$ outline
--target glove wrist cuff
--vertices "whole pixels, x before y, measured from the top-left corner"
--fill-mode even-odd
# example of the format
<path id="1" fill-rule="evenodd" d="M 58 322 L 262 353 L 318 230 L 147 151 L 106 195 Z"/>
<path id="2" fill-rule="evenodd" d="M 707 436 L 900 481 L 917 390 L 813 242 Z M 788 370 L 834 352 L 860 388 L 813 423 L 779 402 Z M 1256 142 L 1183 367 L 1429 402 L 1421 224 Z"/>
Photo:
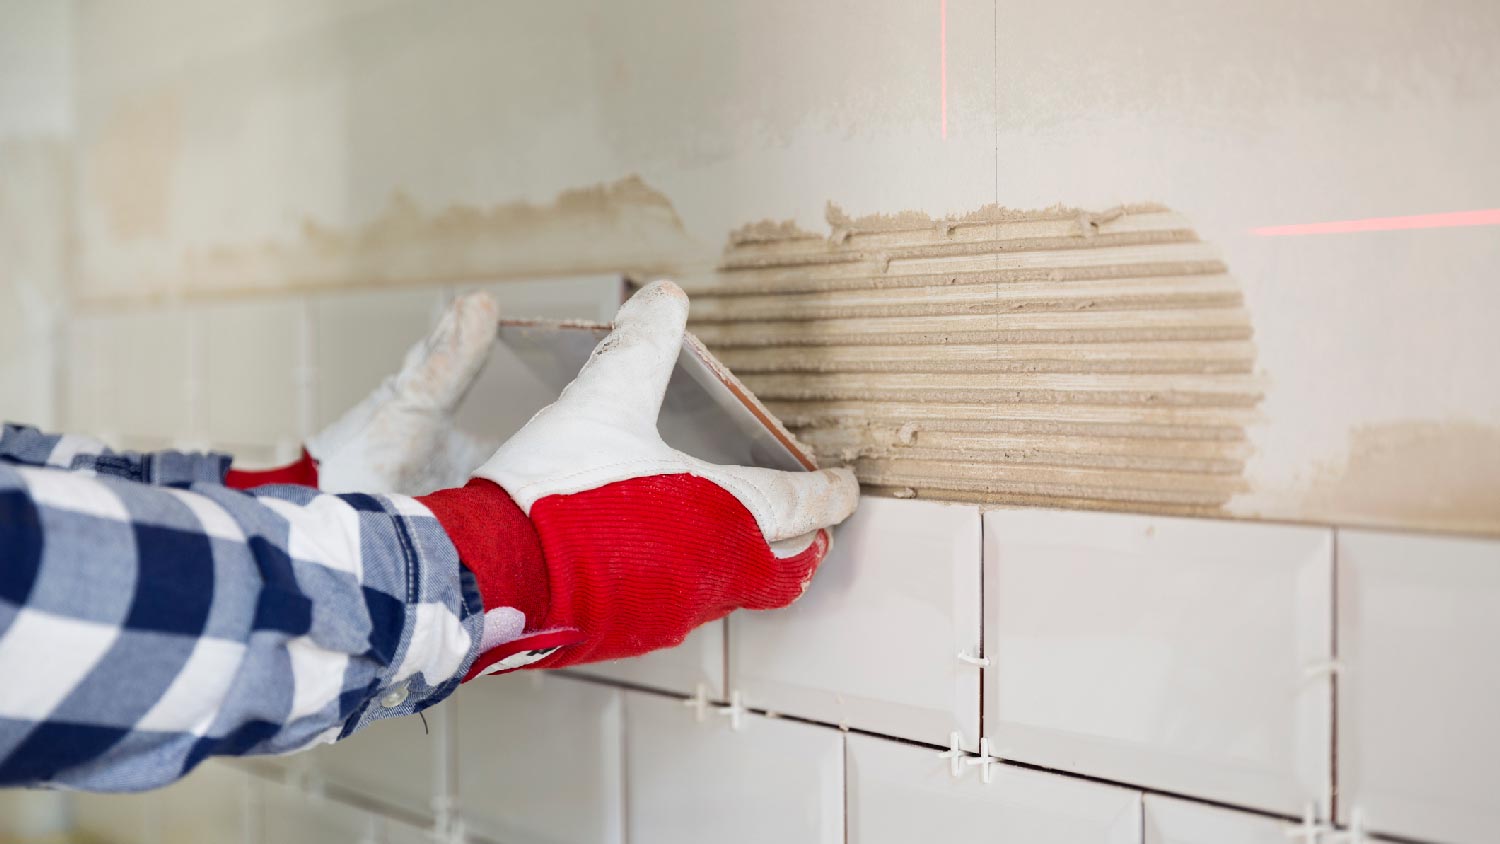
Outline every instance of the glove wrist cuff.
<path id="1" fill-rule="evenodd" d="M 502 487 L 487 479 L 473 478 L 465 486 L 443 490 L 417 498 L 439 521 L 458 553 L 460 561 L 474 576 L 486 612 L 503 607 L 513 608 L 524 614 L 526 629 L 533 629 L 547 614 L 549 599 L 549 577 L 540 539 L 531 521 Z"/>
<path id="2" fill-rule="evenodd" d="M 318 463 L 304 446 L 298 459 L 292 463 L 283 466 L 260 470 L 246 470 L 229 468 L 224 479 L 224 485 L 234 489 L 245 490 L 267 485 L 288 484 L 317 488 L 319 477 Z"/>

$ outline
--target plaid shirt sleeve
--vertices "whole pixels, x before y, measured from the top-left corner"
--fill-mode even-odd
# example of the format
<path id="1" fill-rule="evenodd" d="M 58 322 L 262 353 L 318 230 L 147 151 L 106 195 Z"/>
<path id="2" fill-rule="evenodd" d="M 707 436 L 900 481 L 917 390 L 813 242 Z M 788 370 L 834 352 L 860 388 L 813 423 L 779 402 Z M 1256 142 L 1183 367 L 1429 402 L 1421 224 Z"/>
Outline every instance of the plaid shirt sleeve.
<path id="1" fill-rule="evenodd" d="M 431 512 L 410 497 L 331 494 L 304 487 L 272 486 L 241 493 L 220 484 L 229 458 L 215 454 L 114 454 L 93 441 L 6 425 L 0 444 L 0 786 L 39 785 L 102 791 L 139 791 L 175 781 L 208 756 L 284 753 L 344 737 L 375 720 L 420 711 L 450 695 L 479 651 L 484 619 L 477 592 L 462 572 L 456 551 Z"/>

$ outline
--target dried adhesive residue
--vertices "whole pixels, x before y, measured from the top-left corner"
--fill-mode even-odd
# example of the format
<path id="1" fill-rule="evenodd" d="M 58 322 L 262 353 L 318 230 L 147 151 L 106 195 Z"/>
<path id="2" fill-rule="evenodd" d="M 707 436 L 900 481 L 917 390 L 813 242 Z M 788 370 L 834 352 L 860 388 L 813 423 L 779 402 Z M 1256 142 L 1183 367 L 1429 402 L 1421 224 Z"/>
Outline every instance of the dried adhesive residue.
<path id="1" fill-rule="evenodd" d="M 1095 212 L 1059 206 L 1037 212 L 991 207 L 939 220 L 914 212 L 852 217 L 830 203 L 827 234 L 811 234 L 789 223 L 758 222 L 733 233 L 717 275 L 685 280 L 694 298 L 691 328 L 824 462 L 853 464 L 867 488 L 897 496 L 1199 514 L 1216 513 L 1245 486 L 1242 473 L 1250 451 L 1245 432 L 1261 399 L 1251 325 L 1237 284 L 1212 247 L 1201 242 L 1186 219 L 1156 204 L 1131 205 Z"/>
<path id="2" fill-rule="evenodd" d="M 1494 533 L 1500 503 L 1500 427 L 1468 422 L 1409 421 L 1356 428 L 1351 434 L 1348 456 L 1342 461 L 1319 468 L 1300 508 L 1307 517 L 1370 525 L 1417 524 L 1434 529 Z"/>
<path id="3" fill-rule="evenodd" d="M 97 180 L 107 218 L 115 234 L 125 240 L 162 235 L 167 227 L 172 166 L 181 145 L 182 106 L 178 93 L 169 92 L 135 101 L 128 101 L 113 112 L 102 128 L 100 138 L 88 147 L 85 161 L 89 174 Z"/>
<path id="4" fill-rule="evenodd" d="M 395 193 L 379 215 L 361 226 L 346 229 L 306 220 L 296 238 L 189 251 L 180 269 L 135 285 L 135 293 L 181 291 L 194 295 L 219 295 L 316 287 L 370 286 L 497 279 L 566 273 L 572 275 L 627 272 L 644 277 L 677 274 L 681 263 L 705 252 L 686 232 L 669 199 L 634 175 L 610 183 L 564 191 L 549 203 L 514 202 L 486 207 L 456 206 L 428 211 L 403 193 Z"/>

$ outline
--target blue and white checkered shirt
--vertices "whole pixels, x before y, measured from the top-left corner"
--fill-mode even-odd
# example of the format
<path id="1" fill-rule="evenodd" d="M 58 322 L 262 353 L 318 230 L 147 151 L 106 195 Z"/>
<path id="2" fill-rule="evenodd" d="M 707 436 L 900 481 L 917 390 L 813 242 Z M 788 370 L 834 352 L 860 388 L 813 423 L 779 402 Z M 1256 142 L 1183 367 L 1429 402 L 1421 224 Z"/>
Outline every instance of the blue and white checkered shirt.
<path id="1" fill-rule="evenodd" d="M 378 719 L 420 711 L 451 694 L 478 653 L 484 620 L 479 596 L 461 572 L 457 552 L 430 511 L 408 496 L 328 495 L 306 487 L 273 486 L 242 492 L 221 485 L 230 458 L 222 454 L 114 453 L 89 438 L 49 435 L 9 424 L 0 435 L 0 786 L 43 785 L 90 790 L 133 791 L 160 786 L 181 777 L 208 756 L 284 753 L 343 737 Z"/>

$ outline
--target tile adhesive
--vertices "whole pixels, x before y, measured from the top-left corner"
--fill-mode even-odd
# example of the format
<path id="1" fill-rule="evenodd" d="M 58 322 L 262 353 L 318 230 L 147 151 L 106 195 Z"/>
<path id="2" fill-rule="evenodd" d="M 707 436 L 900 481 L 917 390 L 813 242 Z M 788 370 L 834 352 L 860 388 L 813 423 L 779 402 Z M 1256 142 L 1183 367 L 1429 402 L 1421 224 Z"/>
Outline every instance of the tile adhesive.
<path id="1" fill-rule="evenodd" d="M 826 464 L 852 464 L 870 492 L 907 497 L 1100 509 L 1215 515 L 1245 484 L 1243 472 L 1250 449 L 1245 432 L 1261 399 L 1251 325 L 1237 284 L 1211 246 L 1200 241 L 1185 218 L 1159 205 L 1131 205 L 1098 214 L 1060 207 L 1026 213 L 995 207 L 937 221 L 916 213 L 854 218 L 829 204 L 829 234 L 807 233 L 791 223 L 762 222 L 734 231 L 717 273 L 684 280 L 694 299 L 690 327 Z"/>

